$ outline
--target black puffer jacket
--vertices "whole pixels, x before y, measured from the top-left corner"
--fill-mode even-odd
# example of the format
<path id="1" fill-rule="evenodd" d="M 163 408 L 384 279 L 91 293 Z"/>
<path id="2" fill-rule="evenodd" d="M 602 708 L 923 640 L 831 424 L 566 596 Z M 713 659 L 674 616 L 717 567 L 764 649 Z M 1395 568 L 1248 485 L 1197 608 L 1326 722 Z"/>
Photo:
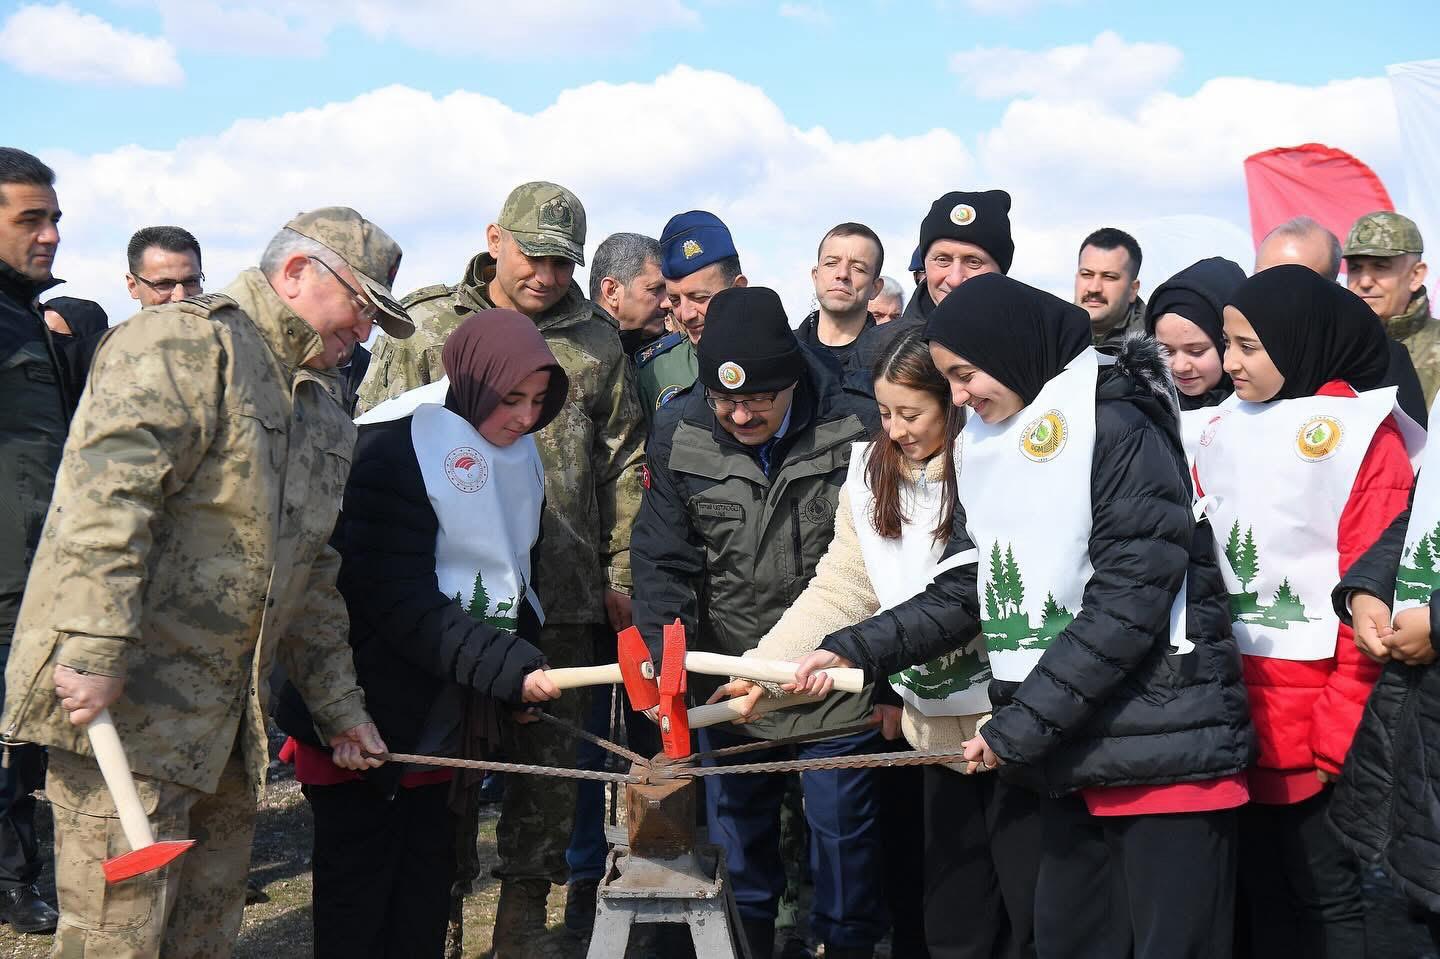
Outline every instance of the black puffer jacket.
<path id="1" fill-rule="evenodd" d="M 1440 781 L 1434 774 L 1440 767 L 1440 667 L 1387 663 L 1369 697 L 1328 812 L 1345 845 L 1365 861 L 1381 863 L 1404 894 L 1432 913 L 1440 913 Z M 1410 514 L 1408 509 L 1400 514 L 1377 543 L 1354 563 L 1334 592 L 1335 609 L 1349 623 L 1347 596 L 1354 591 L 1367 592 L 1391 603 Z M 1439 590 L 1429 597 L 1431 642 L 1440 637 L 1440 594 Z"/>
<path id="2" fill-rule="evenodd" d="M 1085 588 L 1080 615 L 1057 637 L 1024 683 L 991 682 L 991 697 L 996 708 L 983 736 L 1008 766 L 1005 774 L 1044 794 L 1062 796 L 1083 787 L 1201 781 L 1240 772 L 1252 758 L 1254 739 L 1226 597 L 1209 528 L 1192 520 L 1189 482 L 1166 367 L 1153 340 L 1136 336 L 1125 342 L 1114 366 L 1102 367 L 1097 385 L 1096 440 L 1092 471 L 1093 525 L 1089 548 L 1094 574 Z M 975 565 L 946 572 L 919 596 L 857 626 L 830 635 L 821 645 L 878 674 L 888 674 L 962 646 L 979 632 Z M 1188 574 L 1187 634 L 1196 647 L 1190 655 L 1169 654 L 1168 621 L 1172 601 Z M 948 552 L 971 547 L 957 516 L 957 532 Z"/>
<path id="3" fill-rule="evenodd" d="M 334 540 L 343 562 L 336 582 L 350 615 L 350 639 L 358 681 L 365 693 L 367 707 L 387 745 L 395 752 L 413 752 L 422 739 L 429 739 L 426 723 L 460 722 L 461 715 L 433 716 L 430 709 L 454 683 L 499 702 L 518 703 L 525 674 L 544 665 L 544 656 L 529 640 L 538 636 L 539 621 L 529 603 L 522 605 L 518 635 L 474 620 L 460 604 L 439 590 L 435 566 L 435 542 L 439 527 L 427 493 L 411 439 L 411 418 L 361 426 Z M 276 708 L 276 721 L 290 736 L 319 746 L 308 712 L 294 687 L 287 685 Z M 367 773 L 367 778 L 388 791 L 400 777 L 404 767 L 388 764 Z"/>

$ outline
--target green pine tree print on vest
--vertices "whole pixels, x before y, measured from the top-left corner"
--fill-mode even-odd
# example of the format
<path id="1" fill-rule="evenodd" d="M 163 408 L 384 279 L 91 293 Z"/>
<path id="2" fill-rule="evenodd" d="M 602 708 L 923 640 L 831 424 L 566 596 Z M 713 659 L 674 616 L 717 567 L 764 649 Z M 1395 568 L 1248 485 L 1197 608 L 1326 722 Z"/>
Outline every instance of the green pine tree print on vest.
<path id="1" fill-rule="evenodd" d="M 1286 630 L 1293 623 L 1310 621 L 1302 602 L 1286 577 L 1277 589 L 1269 606 L 1261 604 L 1258 593 L 1250 590 L 1249 585 L 1259 575 L 1261 567 L 1252 527 L 1247 527 L 1242 538 L 1238 519 L 1233 525 L 1226 543 L 1225 554 L 1236 579 L 1241 582 L 1241 591 L 1228 593 L 1233 620 Z"/>
<path id="2" fill-rule="evenodd" d="M 468 605 L 462 603 L 469 615 L 476 620 L 501 629 L 515 630 L 518 625 L 517 597 L 497 603 L 495 615 L 489 615 L 490 601 L 483 580 L 483 575 L 477 571 L 471 599 Z M 520 587 L 520 597 L 525 594 L 525 583 L 522 575 Z M 462 598 L 457 594 L 456 601 L 460 602 Z"/>
<path id="3" fill-rule="evenodd" d="M 1025 590 L 1022 575 L 1014 554 L 1013 545 L 1007 545 L 1003 554 L 998 541 L 992 545 L 990 559 L 990 581 L 986 586 L 985 613 L 981 626 L 990 650 L 1013 650 L 1023 648 L 1047 648 L 1052 639 L 1074 620 L 1070 611 L 1057 603 L 1050 592 L 1042 610 L 1040 627 L 1032 627 L 1029 616 L 1023 609 Z"/>
<path id="4" fill-rule="evenodd" d="M 981 660 L 978 654 L 970 653 L 963 647 L 941 655 L 924 664 L 907 669 L 890 677 L 892 682 L 903 685 L 918 697 L 924 699 L 941 700 L 980 683 L 988 682 L 991 677 L 989 664 Z"/>
<path id="5" fill-rule="evenodd" d="M 1440 588 L 1440 549 L 1440 524 L 1418 541 L 1398 569 L 1395 600 L 1427 601 L 1433 591 Z"/>

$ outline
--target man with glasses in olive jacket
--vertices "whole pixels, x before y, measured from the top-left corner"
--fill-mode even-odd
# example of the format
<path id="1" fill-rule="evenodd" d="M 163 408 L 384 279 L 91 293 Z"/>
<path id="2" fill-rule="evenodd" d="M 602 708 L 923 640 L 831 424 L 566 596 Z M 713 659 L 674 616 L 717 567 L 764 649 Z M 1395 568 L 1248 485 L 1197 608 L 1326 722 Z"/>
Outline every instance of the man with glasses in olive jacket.
<path id="1" fill-rule="evenodd" d="M 839 491 L 846 477 L 852 444 L 868 438 L 875 405 L 843 388 L 833 372 L 801 348 L 774 290 L 737 286 L 714 294 L 697 350 L 698 381 L 658 411 L 647 450 L 646 489 L 631 541 L 635 621 L 659 663 L 662 627 L 680 617 L 692 648 L 738 655 L 754 647 L 807 585 L 832 538 Z M 843 770 L 803 773 L 806 812 L 818 861 L 812 923 L 831 958 L 868 957 L 888 926 L 883 903 L 879 812 L 873 770 Z M 751 955 L 771 956 L 777 904 L 785 879 L 778 845 L 783 774 L 706 778 L 710 837 L 723 846 Z M 836 729 L 864 720 L 873 707 L 867 694 L 835 697 L 819 704 L 775 712 L 746 725 L 742 735 L 717 727 L 699 733 L 703 749 Z M 870 729 L 859 734 L 745 755 L 743 761 L 866 753 L 880 748 L 880 733 Z M 696 675 L 690 679 L 696 700 L 704 700 L 720 682 Z"/>

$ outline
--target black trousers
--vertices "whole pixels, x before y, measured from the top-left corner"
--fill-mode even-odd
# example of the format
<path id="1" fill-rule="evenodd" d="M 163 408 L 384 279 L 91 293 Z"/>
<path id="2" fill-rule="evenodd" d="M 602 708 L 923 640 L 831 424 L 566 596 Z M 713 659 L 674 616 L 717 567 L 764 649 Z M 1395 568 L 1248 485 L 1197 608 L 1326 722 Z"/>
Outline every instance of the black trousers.
<path id="1" fill-rule="evenodd" d="M 875 770 L 883 842 L 884 886 L 892 920 L 892 955 L 909 959 L 931 959 L 925 944 L 923 899 L 925 850 L 924 809 L 924 776 L 922 767 L 893 767 Z M 884 751 L 910 752 L 909 744 L 903 738 L 885 742 Z"/>
<path id="2" fill-rule="evenodd" d="M 1037 955 L 1034 931 L 1035 889 L 1041 849 L 1040 799 L 1033 792 L 1002 782 L 995 773 L 961 774 L 944 766 L 924 766 L 925 930 L 931 959 L 1032 959 Z"/>
<path id="3" fill-rule="evenodd" d="M 303 787 L 314 814 L 313 887 L 314 956 L 318 959 L 365 957 L 372 959 L 423 959 L 443 957 L 455 864 L 454 857 L 457 819 L 448 807 L 449 783 L 398 789 L 392 801 L 365 782 Z"/>
<path id="4" fill-rule="evenodd" d="M 35 800 L 32 793 L 44 785 L 46 759 L 44 747 L 32 744 L 11 747 L 8 751 L 8 764 L 0 765 L 0 890 L 8 890 L 35 883 L 41 871 L 38 842 L 34 826 Z M 8 641 L 0 645 L 0 706 L 3 706 L 3 677 L 11 647 Z"/>
<path id="5" fill-rule="evenodd" d="M 1329 788 L 1304 802 L 1282 806 L 1251 803 L 1240 810 L 1239 884 L 1242 899 L 1239 953 L 1244 956 L 1303 955 L 1310 959 L 1336 959 L 1366 955 L 1365 910 L 1359 860 L 1343 846 L 1326 813 L 1334 787 Z"/>
<path id="6" fill-rule="evenodd" d="M 1091 816 L 1080 797 L 1043 800 L 1043 851 L 1036 893 L 1036 941 L 1039 954 L 1047 959 L 1224 959 L 1232 955 L 1237 833 L 1236 810 L 1190 813 L 1106 817 Z M 1281 951 L 1270 956 L 1307 955 L 1303 952 Z"/>

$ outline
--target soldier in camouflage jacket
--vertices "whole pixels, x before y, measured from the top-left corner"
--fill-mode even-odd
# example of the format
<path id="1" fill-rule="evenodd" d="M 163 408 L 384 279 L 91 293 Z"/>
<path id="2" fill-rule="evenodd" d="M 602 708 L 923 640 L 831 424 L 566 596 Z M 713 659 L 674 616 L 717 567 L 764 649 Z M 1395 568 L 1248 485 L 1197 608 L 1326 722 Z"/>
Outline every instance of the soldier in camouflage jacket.
<path id="1" fill-rule="evenodd" d="M 336 761 L 364 766 L 360 750 L 384 751 L 356 683 L 347 640 L 347 612 L 334 584 L 339 556 L 328 546 L 348 472 L 356 430 L 339 401 L 341 386 L 332 368 L 356 340 L 365 338 L 376 312 L 395 336 L 408 332 L 408 319 L 386 289 L 400 258 L 398 245 L 351 209 L 329 208 L 297 217 L 273 240 L 261 270 L 247 270 L 223 292 L 146 310 L 114 330 L 99 351 L 63 453 L 55 491 L 27 590 L 6 675 L 4 738 L 51 746 L 50 797 L 55 808 L 57 881 L 61 912 L 56 954 L 117 955 L 228 956 L 240 923 L 256 801 L 268 766 L 263 697 L 276 655 L 303 693 L 320 732 L 336 749 Z M 98 862 L 117 851 L 115 813 L 80 724 L 108 705 L 138 781 L 142 801 L 160 838 L 197 838 L 182 867 L 171 866 L 159 881 L 101 885 Z"/>

